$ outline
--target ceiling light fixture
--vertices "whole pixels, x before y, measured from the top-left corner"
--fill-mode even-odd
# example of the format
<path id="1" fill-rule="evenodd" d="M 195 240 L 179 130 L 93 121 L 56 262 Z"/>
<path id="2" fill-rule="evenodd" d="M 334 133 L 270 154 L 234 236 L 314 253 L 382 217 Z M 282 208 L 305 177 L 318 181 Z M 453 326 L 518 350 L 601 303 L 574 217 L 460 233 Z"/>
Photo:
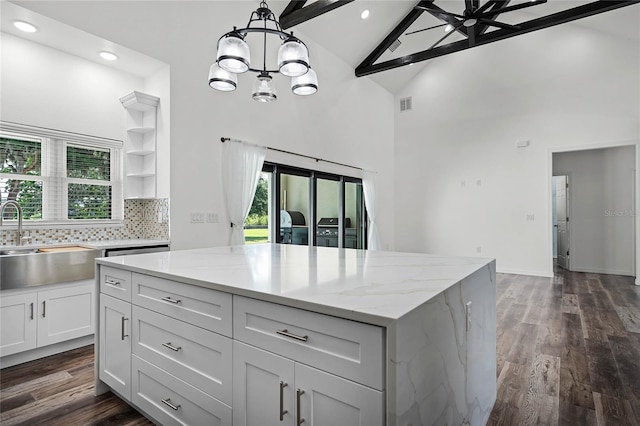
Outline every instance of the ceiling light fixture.
<path id="1" fill-rule="evenodd" d="M 118 56 L 111 52 L 106 51 L 103 51 L 99 52 L 99 54 L 102 58 L 108 61 L 114 61 L 118 59 Z"/>
<path id="2" fill-rule="evenodd" d="M 364 9 L 366 10 L 363 10 L 360 16 L 363 20 L 368 18 L 370 14 L 370 11 L 368 9 Z"/>
<path id="3" fill-rule="evenodd" d="M 33 33 L 37 31 L 37 27 L 27 22 L 23 21 L 17 21 L 13 22 L 14 26 L 22 31 L 29 33 Z"/>
<path id="4" fill-rule="evenodd" d="M 453 26 L 451 24 L 447 24 L 444 28 L 444 31 L 447 33 L 453 30 Z"/>
<path id="5" fill-rule="evenodd" d="M 209 69 L 209 87 L 221 91 L 234 91 L 237 86 L 237 75 L 249 71 L 259 73 L 254 83 L 251 97 L 258 102 L 271 102 L 277 100 L 277 94 L 273 84 L 271 74 L 279 73 L 292 78 L 291 83 L 292 93 L 299 95 L 309 95 L 315 93 L 319 87 L 316 73 L 310 67 L 308 50 L 305 44 L 291 33 L 284 32 L 266 2 L 262 1 L 257 9 L 251 15 L 246 28 L 235 29 L 223 35 L 218 41 L 216 61 Z M 245 40 L 246 36 L 255 33 L 263 33 L 263 58 L 262 69 L 252 68 L 251 64 L 249 47 Z M 278 69 L 267 69 L 267 35 L 273 35 L 278 37 L 282 40 L 277 59 Z"/>

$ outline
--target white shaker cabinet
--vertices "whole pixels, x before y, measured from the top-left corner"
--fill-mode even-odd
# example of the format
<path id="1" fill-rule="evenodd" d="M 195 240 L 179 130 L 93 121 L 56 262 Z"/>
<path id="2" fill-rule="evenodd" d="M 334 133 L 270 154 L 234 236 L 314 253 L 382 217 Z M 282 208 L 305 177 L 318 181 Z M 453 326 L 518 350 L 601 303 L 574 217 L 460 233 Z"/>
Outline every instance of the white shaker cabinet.
<path id="1" fill-rule="evenodd" d="M 38 292 L 39 317 L 37 338 L 38 346 L 43 346 L 61 342 L 88 335 L 94 333 L 94 286 L 90 285 L 53 289 Z"/>
<path id="2" fill-rule="evenodd" d="M 37 341 L 36 337 L 37 323 L 36 313 L 37 306 L 37 293 L 34 292 L 0 297 L 0 356 L 5 356 L 21 352 L 35 348 Z"/>
<path id="3" fill-rule="evenodd" d="M 233 381 L 233 426 L 265 426 L 274 425 L 291 426 L 295 425 L 295 405 L 294 362 L 290 360 L 263 350 L 239 342 L 234 340 Z"/>
<path id="4" fill-rule="evenodd" d="M 100 298 L 100 324 L 99 337 L 100 341 L 99 372 L 99 378 L 122 396 L 131 399 L 131 318 L 132 308 L 130 303 L 102 294 Z"/>
<path id="5" fill-rule="evenodd" d="M 384 424 L 384 393 L 254 347 L 234 341 L 234 379 L 233 422 L 234 426 L 308 425 L 325 426 L 372 426 Z"/>
<path id="6" fill-rule="evenodd" d="M 94 304 L 95 287 L 90 280 L 58 285 L 35 287 L 16 292 L 10 291 L 0 294 L 1 329 L 0 340 L 0 356 L 14 355 L 31 349 L 40 348 L 94 334 L 94 321 L 95 317 Z"/>

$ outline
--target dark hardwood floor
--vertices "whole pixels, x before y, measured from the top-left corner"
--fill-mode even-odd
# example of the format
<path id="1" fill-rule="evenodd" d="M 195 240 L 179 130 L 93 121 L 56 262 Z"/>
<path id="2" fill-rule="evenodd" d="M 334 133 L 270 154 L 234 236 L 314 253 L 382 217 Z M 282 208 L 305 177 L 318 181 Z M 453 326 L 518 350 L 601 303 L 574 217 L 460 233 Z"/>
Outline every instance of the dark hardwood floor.
<path id="1" fill-rule="evenodd" d="M 498 355 L 497 371 L 498 391 L 497 400 L 489 420 L 488 425 L 640 425 L 640 287 L 633 285 L 633 278 L 605 275 L 577 273 L 557 270 L 554 279 L 499 274 L 497 283 Z M 1 426 L 18 425 L 151 425 L 148 421 L 111 393 L 97 397 L 93 396 L 93 346 L 79 349 L 6 369 L 0 370 L 0 422 Z"/>

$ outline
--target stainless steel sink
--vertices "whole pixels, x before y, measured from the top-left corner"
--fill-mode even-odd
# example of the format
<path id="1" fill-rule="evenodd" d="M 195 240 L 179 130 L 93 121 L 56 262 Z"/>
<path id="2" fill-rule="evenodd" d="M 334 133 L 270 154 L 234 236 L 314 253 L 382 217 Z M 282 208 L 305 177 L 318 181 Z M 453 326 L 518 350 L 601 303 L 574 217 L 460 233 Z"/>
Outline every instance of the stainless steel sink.
<path id="1" fill-rule="evenodd" d="M 0 256 L 14 255 L 19 254 L 31 254 L 39 252 L 39 249 L 33 248 L 17 248 L 13 249 L 5 250 L 0 250 Z"/>
<path id="2" fill-rule="evenodd" d="M 101 255 L 101 250 L 64 251 L 60 252 L 38 252 L 38 249 L 17 248 L 1 252 L 0 259 L 0 290 L 13 289 L 90 279 L 94 277 L 95 259 Z"/>

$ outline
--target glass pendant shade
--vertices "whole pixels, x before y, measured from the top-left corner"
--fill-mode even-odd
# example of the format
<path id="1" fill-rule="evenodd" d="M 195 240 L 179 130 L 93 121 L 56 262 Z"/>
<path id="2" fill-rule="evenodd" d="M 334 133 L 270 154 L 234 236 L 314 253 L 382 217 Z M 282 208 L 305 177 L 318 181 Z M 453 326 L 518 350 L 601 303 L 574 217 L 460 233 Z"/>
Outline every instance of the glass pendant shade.
<path id="1" fill-rule="evenodd" d="M 269 74 L 261 73 L 254 82 L 252 93 L 252 98 L 259 102 L 272 102 L 277 100 L 277 94 L 274 86 L 272 83 L 272 78 Z"/>
<path id="2" fill-rule="evenodd" d="M 308 50 L 304 44 L 299 41 L 291 39 L 287 39 L 280 47 L 278 53 L 278 67 L 281 74 L 291 77 L 296 77 L 306 74 L 309 69 L 309 59 Z"/>
<path id="3" fill-rule="evenodd" d="M 237 75 L 229 72 L 219 67 L 217 63 L 215 63 L 210 67 L 209 76 L 209 84 L 211 88 L 221 91 L 232 91 L 236 89 L 237 85 Z"/>
<path id="4" fill-rule="evenodd" d="M 305 74 L 291 79 L 291 87 L 294 94 L 303 96 L 310 95 L 316 93 L 318 89 L 318 85 L 317 74 L 313 69 L 309 68 L 308 72 Z"/>
<path id="5" fill-rule="evenodd" d="M 225 70 L 232 73 L 243 73 L 249 70 L 250 64 L 250 52 L 249 47 L 243 39 L 237 35 L 232 33 L 223 37 L 218 41 L 217 56 L 217 62 L 220 67 Z"/>

